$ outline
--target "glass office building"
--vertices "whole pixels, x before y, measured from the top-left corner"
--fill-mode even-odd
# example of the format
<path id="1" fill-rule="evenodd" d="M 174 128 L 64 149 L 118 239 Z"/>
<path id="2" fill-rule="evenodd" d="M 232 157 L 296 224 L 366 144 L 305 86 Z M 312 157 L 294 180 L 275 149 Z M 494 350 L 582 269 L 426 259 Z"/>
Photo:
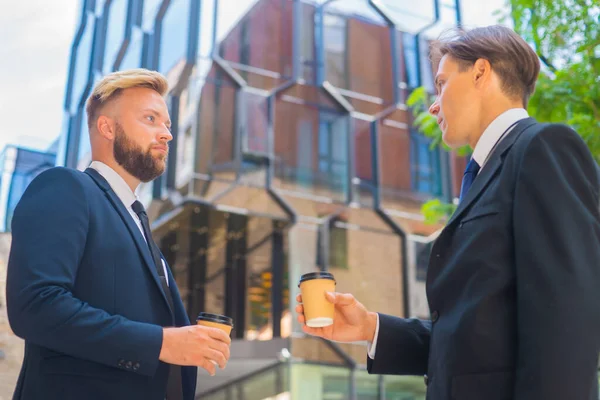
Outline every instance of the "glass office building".
<path id="1" fill-rule="evenodd" d="M 91 158 L 84 104 L 95 82 L 111 71 L 142 67 L 160 71 L 169 79 L 170 89 L 167 99 L 174 132 L 166 174 L 141 188 L 139 193 L 152 216 L 154 234 L 173 270 L 191 319 L 200 311 L 223 313 L 235 318 L 231 362 L 213 378 L 200 371 L 197 394 L 205 399 L 424 399 L 424 378 L 370 376 L 365 372 L 366 352 L 363 344 L 334 344 L 304 336 L 293 315 L 294 299 L 301 273 L 327 269 L 335 275 L 338 291 L 351 292 L 370 309 L 400 316 L 429 317 L 424 286 L 430 244 L 440 226 L 426 225 L 419 210 L 424 201 L 435 197 L 450 201 L 458 194 L 465 159 L 436 149 L 412 127 L 412 116 L 405 103 L 412 89 L 423 85 L 433 91 L 432 67 L 428 59 L 428 41 L 460 21 L 459 0 L 327 0 L 82 0 L 72 51 L 64 108 L 64 122 L 56 163 L 84 170 Z"/>

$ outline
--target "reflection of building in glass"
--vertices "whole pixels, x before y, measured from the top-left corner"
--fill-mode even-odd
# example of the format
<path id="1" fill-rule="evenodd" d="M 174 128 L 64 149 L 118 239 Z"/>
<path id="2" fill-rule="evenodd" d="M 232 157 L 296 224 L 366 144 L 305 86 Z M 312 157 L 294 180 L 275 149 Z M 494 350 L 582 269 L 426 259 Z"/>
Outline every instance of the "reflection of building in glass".
<path id="1" fill-rule="evenodd" d="M 50 148 L 47 152 L 38 151 L 26 148 L 11 145 L 7 145 L 0 154 L 0 231 L 8 233 L 11 229 L 11 222 L 14 211 L 21 197 L 29 184 L 39 174 L 49 168 L 54 167 L 56 155 Z"/>
<path id="2" fill-rule="evenodd" d="M 191 318 L 201 311 L 224 313 L 235 319 L 232 367 L 219 373 L 221 381 L 200 376 L 198 392 L 215 399 L 225 396 L 259 400 L 287 392 L 282 398 L 376 398 L 408 395 L 417 396 L 425 389 L 410 379 L 370 376 L 364 373 L 365 347 L 357 345 L 334 345 L 303 337 L 292 313 L 299 275 L 319 268 L 328 269 L 335 275 L 339 291 L 354 293 L 368 308 L 391 314 L 427 317 L 423 286 L 427 255 L 416 247 L 440 227 L 425 225 L 419 208 L 423 202 L 434 197 L 452 200 L 458 193 L 465 160 L 430 148 L 430 141 L 412 129 L 412 117 L 405 104 L 409 92 L 420 84 L 432 89 L 432 68 L 427 57 L 427 41 L 460 19 L 456 0 L 432 0 L 416 3 L 405 0 L 111 0 L 82 0 L 80 24 L 74 39 L 65 102 L 65 119 L 57 163 L 84 169 L 90 161 L 84 104 L 96 80 L 109 71 L 143 66 L 166 74 L 171 85 L 168 102 L 175 133 L 166 174 L 140 190 L 154 220 L 153 231 L 174 272 Z"/>

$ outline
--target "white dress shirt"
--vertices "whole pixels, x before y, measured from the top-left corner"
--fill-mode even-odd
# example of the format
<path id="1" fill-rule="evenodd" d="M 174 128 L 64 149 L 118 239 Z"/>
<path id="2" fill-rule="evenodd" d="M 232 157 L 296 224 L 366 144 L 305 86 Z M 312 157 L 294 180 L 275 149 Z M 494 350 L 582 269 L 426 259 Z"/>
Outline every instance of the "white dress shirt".
<path id="1" fill-rule="evenodd" d="M 501 114 L 494 120 L 490 123 L 481 136 L 475 147 L 472 157 L 481 168 L 480 173 L 496 145 L 514 128 L 515 123 L 521 120 L 529 117 L 528 112 L 522 108 L 515 108 L 508 110 Z M 371 359 L 375 359 L 377 340 L 379 333 L 379 317 L 377 314 L 377 321 L 375 335 L 372 343 L 368 343 L 368 355 Z"/>
<path id="2" fill-rule="evenodd" d="M 104 177 L 112 189 L 123 204 L 138 227 L 145 241 L 146 239 L 141 222 L 138 216 L 132 208 L 132 205 L 138 198 L 125 181 L 119 174 L 107 165 L 98 161 L 93 161 L 89 167 L 94 169 Z M 165 261 L 161 258 L 163 268 L 167 285 L 169 284 L 168 275 Z"/>

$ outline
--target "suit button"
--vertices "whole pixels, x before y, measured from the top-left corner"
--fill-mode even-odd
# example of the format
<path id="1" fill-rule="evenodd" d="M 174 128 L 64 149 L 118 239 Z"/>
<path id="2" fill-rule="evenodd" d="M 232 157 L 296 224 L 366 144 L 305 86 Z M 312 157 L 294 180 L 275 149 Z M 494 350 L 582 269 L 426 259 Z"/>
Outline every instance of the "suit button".
<path id="1" fill-rule="evenodd" d="M 429 381 L 428 376 L 426 375 L 424 375 L 424 382 L 426 386 L 428 385 Z"/>
<path id="2" fill-rule="evenodd" d="M 117 366 L 123 368 L 125 366 L 125 362 L 122 358 L 120 361 L 119 359 Z"/>
<path id="3" fill-rule="evenodd" d="M 133 371 L 137 371 L 140 367 L 140 365 L 137 361 L 133 366 Z"/>
<path id="4" fill-rule="evenodd" d="M 131 369 L 132 368 L 132 364 L 134 364 L 130 361 L 127 361 L 126 365 L 124 366 L 128 369 Z"/>
<path id="5" fill-rule="evenodd" d="M 439 319 L 439 315 L 438 311 L 433 311 L 431 314 L 431 319 L 432 323 L 438 322 L 436 321 Z"/>

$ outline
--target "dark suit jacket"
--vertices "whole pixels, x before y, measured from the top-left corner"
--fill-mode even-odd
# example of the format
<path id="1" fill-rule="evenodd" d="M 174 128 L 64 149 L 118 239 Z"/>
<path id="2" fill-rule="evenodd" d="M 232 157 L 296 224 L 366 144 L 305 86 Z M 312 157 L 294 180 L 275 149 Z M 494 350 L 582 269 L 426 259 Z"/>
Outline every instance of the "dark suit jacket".
<path id="1" fill-rule="evenodd" d="M 170 288 L 175 304 L 172 312 L 163 291 L 150 253 L 141 232 L 120 200 L 100 174 L 91 169 L 86 173 L 64 168 L 53 168 L 41 174 L 30 184 L 16 208 L 12 222 L 12 245 L 8 265 L 7 288 L 7 309 L 11 327 L 18 336 L 25 339 L 25 355 L 14 398 L 23 400 L 114 399 L 165 399 L 168 365 L 157 360 L 162 347 L 162 326 L 183 326 L 189 324 L 175 281 L 169 271 Z M 196 385 L 196 368 L 182 368 L 184 399 L 193 399 Z"/>
<path id="2" fill-rule="evenodd" d="M 539 124 L 530 118 L 520 122 L 497 146 L 466 196 L 433 246 L 427 277 L 427 292 L 431 315 L 431 321 L 407 320 L 380 314 L 380 328 L 375 359 L 368 361 L 369 373 L 427 375 L 427 400 L 598 400 L 597 368 L 600 343 L 600 248 L 599 179 L 595 161 L 581 138 L 567 126 Z"/>

